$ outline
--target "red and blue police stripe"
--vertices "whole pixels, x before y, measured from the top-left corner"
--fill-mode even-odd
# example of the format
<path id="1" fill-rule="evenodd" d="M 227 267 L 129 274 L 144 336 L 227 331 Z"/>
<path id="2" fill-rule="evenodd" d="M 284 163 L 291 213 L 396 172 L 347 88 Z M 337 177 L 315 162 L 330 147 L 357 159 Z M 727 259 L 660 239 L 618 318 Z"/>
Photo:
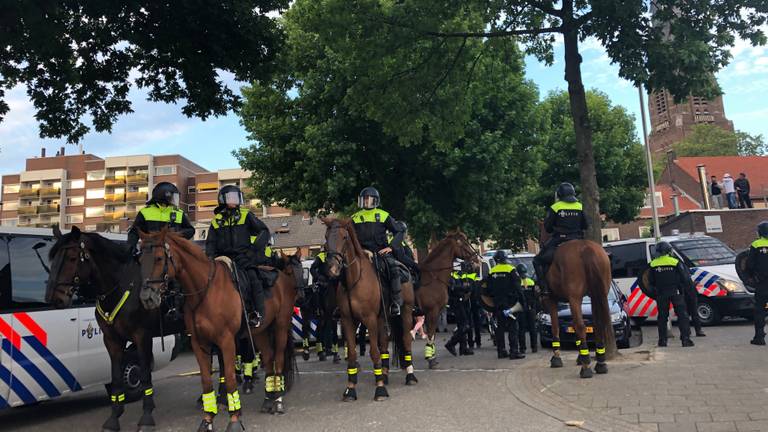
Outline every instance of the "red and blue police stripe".
<path id="1" fill-rule="evenodd" d="M 42 359 L 47 363 L 50 367 L 63 381 L 71 391 L 81 391 L 81 386 L 73 374 L 47 347 L 48 341 L 47 332 L 37 324 L 33 318 L 26 313 L 19 312 L 12 315 L 31 335 L 22 336 L 6 321 L 0 316 L 0 335 L 4 337 L 0 343 L 0 347 L 21 370 L 25 371 L 46 394 L 50 398 L 60 396 L 61 393 L 46 374 L 23 352 L 22 346 L 28 346 Z M 21 378 L 0 363 L 0 381 L 5 382 L 21 401 L 27 404 L 36 402 L 36 398 Z M 10 404 L 0 395 L 0 408 L 7 408 Z"/>
<path id="2" fill-rule="evenodd" d="M 635 281 L 630 288 L 630 294 L 628 299 L 629 313 L 630 317 L 655 317 L 659 314 L 656 302 L 652 299 L 646 296 L 639 288 L 637 281 Z M 690 269 L 691 277 L 696 286 L 697 292 L 701 295 L 707 297 L 713 297 L 726 296 L 728 292 L 724 289 L 716 282 L 720 277 L 717 275 L 696 267 Z"/>

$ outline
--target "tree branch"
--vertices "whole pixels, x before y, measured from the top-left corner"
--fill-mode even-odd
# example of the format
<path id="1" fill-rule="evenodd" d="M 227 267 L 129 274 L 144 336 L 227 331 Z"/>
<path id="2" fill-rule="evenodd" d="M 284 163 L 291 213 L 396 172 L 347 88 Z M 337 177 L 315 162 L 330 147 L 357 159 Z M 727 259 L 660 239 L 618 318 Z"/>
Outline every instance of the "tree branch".
<path id="1" fill-rule="evenodd" d="M 548 6 L 541 1 L 535 0 L 528 0 L 527 3 L 532 6 L 546 13 L 557 17 L 562 18 L 563 14 L 561 9 L 557 9 L 551 6 Z"/>
<path id="2" fill-rule="evenodd" d="M 557 27 L 551 27 L 535 29 L 519 29 L 502 31 L 480 32 L 450 32 L 446 33 L 433 31 L 424 31 L 421 33 L 430 36 L 448 38 L 483 38 L 504 37 L 520 35 L 536 35 L 550 33 L 563 33 L 563 26 L 559 26 Z"/>

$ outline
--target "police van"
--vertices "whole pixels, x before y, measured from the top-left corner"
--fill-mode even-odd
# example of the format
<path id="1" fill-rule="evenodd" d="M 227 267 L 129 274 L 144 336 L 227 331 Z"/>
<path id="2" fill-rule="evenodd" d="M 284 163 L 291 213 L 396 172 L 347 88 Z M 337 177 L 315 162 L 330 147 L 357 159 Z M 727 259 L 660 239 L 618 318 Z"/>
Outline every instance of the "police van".
<path id="1" fill-rule="evenodd" d="M 51 229 L 1 227 L 0 235 L 0 409 L 34 403 L 111 382 L 110 361 L 95 316 L 95 304 L 91 301 L 75 298 L 70 308 L 56 309 L 44 301 L 49 270 L 48 253 L 55 242 Z M 128 399 L 140 397 L 138 360 L 134 348 L 129 345 L 124 366 L 124 376 Z M 176 335 L 169 335 L 164 338 L 165 350 L 161 349 L 161 338 L 154 338 L 154 370 L 167 366 L 175 353 Z M 125 241 L 126 235 L 104 234 L 110 240 Z"/>
<path id="2" fill-rule="evenodd" d="M 698 293 L 698 315 L 703 325 L 715 325 L 725 316 L 751 318 L 754 302 L 754 288 L 744 285 L 737 276 L 735 265 L 736 253 L 718 239 L 699 234 L 662 237 L 661 241 L 669 242 L 672 246 L 674 255 L 685 263 L 689 268 Z M 637 320 L 654 319 L 659 315 L 656 302 L 643 294 L 636 282 L 638 277 L 644 271 L 655 256 L 655 239 L 635 239 L 605 243 L 604 247 L 611 256 L 612 275 L 623 293 L 628 296 L 630 316 Z"/>

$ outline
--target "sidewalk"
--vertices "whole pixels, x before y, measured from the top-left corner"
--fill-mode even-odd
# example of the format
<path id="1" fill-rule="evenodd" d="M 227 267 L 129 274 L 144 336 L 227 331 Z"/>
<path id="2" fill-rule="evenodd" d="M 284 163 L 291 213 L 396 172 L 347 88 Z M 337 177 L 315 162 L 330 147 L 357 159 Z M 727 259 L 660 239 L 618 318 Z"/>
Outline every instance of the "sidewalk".
<path id="1" fill-rule="evenodd" d="M 768 431 L 768 411 L 765 407 L 768 399 L 768 350 L 750 345 L 751 324 L 707 328 L 708 337 L 695 339 L 697 347 L 684 349 L 679 346 L 679 339 L 670 340 L 670 347 L 656 349 L 655 327 L 643 327 L 646 344 L 638 348 L 623 351 L 622 359 L 609 362 L 609 375 L 596 375 L 591 379 L 579 379 L 575 352 L 564 352 L 565 367 L 561 369 L 546 368 L 536 362 L 530 362 L 507 375 L 507 386 L 517 399 L 526 405 L 559 420 L 584 420 L 583 431 L 670 431 L 683 432 Z"/>

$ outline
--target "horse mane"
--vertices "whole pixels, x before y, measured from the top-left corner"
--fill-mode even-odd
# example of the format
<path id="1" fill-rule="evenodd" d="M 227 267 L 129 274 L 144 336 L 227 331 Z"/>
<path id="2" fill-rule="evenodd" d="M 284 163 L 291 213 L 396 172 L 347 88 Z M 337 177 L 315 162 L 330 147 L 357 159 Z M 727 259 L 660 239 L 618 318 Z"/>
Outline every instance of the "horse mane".
<path id="1" fill-rule="evenodd" d="M 203 261 L 209 261 L 208 256 L 204 253 L 203 249 L 199 247 L 193 242 L 187 239 L 180 234 L 173 232 L 165 232 L 165 238 L 178 247 L 184 252 L 192 256 L 196 259 Z"/>
<path id="2" fill-rule="evenodd" d="M 53 259 L 61 249 L 62 247 L 70 242 L 77 242 L 80 238 L 87 239 L 95 251 L 98 252 L 99 257 L 122 263 L 130 259 L 130 255 L 126 248 L 120 244 L 104 237 L 96 233 L 70 232 L 62 236 L 49 251 L 49 260 Z"/>
<path id="3" fill-rule="evenodd" d="M 444 238 L 437 243 L 427 255 L 424 261 L 419 263 L 422 266 L 426 266 L 433 262 L 439 256 L 441 251 L 445 248 L 445 244 L 452 239 L 452 235 L 450 234 Z"/>

